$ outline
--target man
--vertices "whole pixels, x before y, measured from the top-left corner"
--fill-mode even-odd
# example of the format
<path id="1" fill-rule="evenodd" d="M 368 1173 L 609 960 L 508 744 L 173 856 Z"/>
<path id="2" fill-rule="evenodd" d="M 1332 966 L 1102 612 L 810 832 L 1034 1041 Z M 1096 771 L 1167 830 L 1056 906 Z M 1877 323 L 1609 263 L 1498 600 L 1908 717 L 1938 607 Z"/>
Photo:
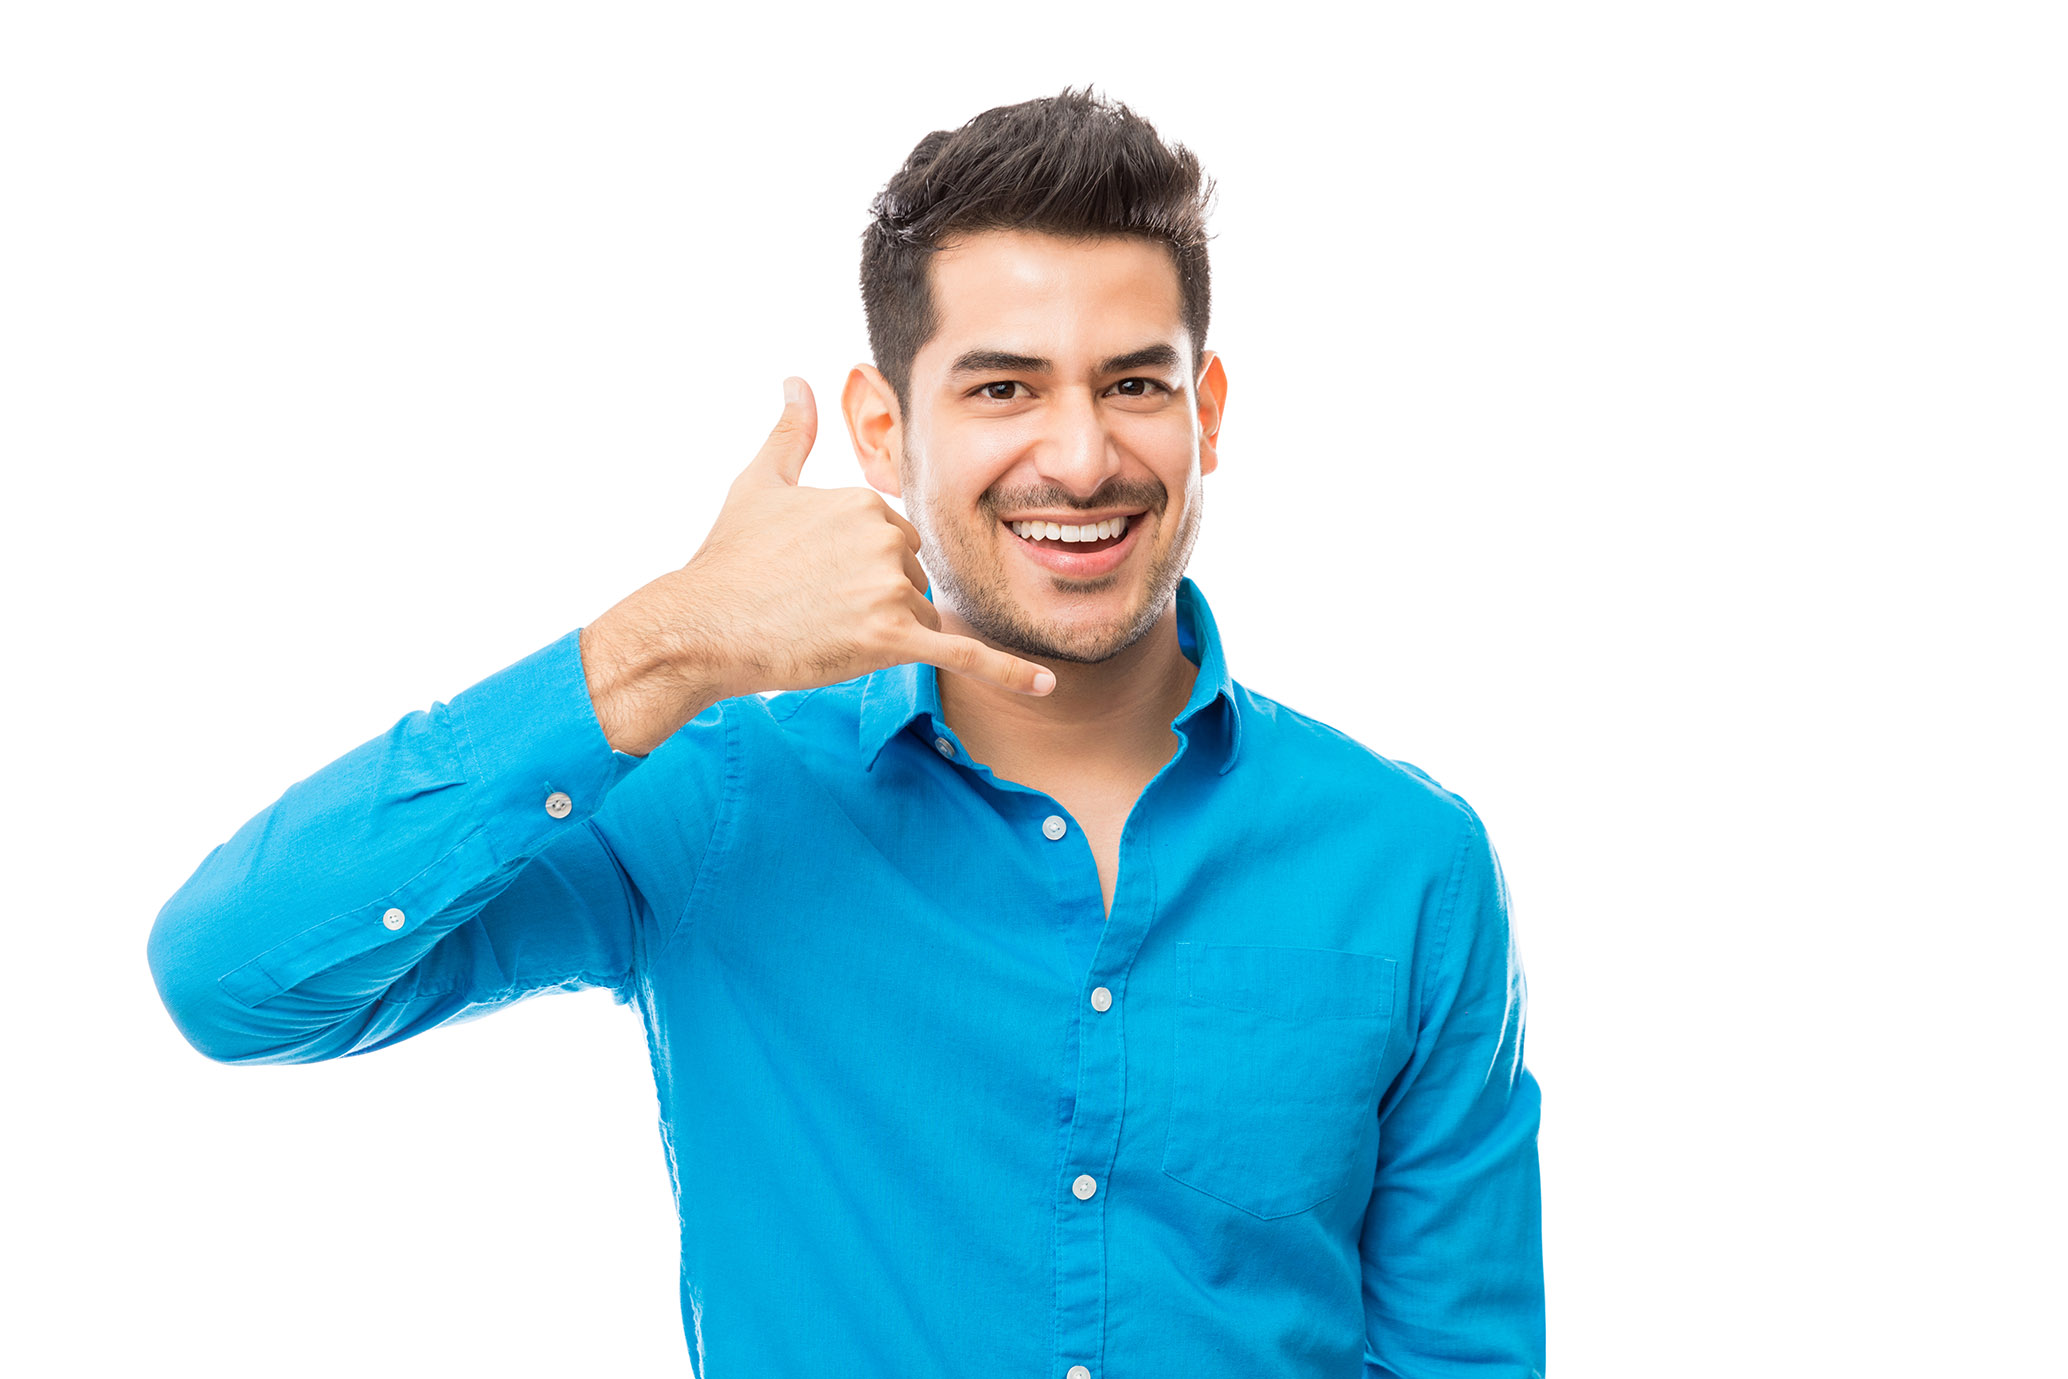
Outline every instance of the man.
<path id="1" fill-rule="evenodd" d="M 1200 167 L 1124 108 L 1068 91 L 928 136 L 877 200 L 861 273 L 874 360 L 848 377 L 841 410 L 872 491 L 800 486 L 817 419 L 802 380 L 693 559 L 552 644 L 369 742 L 291 789 L 212 854 L 157 918 L 149 957 L 172 1017 L 200 1051 L 226 1062 L 294 1062 L 363 1053 L 547 989 L 605 986 L 644 1018 L 681 1219 L 684 1324 L 699 1375 L 1333 1376 L 1530 1375 L 1543 1369 L 1535 1082 L 1522 1065 L 1524 998 L 1498 862 L 1472 809 L 1431 780 L 1233 682 L 1203 595 L 1186 577 L 1227 394 L 1224 366 L 1205 346 L 1208 282 Z"/>

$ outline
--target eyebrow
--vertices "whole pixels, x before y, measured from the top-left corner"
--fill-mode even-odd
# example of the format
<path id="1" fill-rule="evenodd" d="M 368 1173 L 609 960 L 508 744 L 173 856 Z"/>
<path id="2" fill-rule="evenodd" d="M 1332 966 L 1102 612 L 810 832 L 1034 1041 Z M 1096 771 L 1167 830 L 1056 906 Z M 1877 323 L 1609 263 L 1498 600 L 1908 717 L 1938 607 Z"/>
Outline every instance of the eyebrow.
<path id="1" fill-rule="evenodd" d="M 1047 358 L 1017 354 L 1008 351 L 977 349 L 966 352 L 955 360 L 948 371 L 950 376 L 1004 372 L 1043 374 L 1053 372 L 1053 362 Z M 1158 343 L 1108 358 L 1098 365 L 1096 373 L 1109 374 L 1132 370 L 1174 368 L 1180 363 L 1178 352 L 1168 343 Z"/>

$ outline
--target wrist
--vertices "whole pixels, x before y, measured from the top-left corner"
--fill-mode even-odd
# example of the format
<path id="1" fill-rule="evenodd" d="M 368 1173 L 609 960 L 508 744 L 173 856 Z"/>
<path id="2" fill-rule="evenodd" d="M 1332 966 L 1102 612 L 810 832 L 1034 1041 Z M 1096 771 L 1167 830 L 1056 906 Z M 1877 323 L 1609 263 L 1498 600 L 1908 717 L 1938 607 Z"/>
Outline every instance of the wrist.
<path id="1" fill-rule="evenodd" d="M 644 756 L 700 712 L 731 693 L 702 637 L 668 619 L 640 618 L 627 600 L 581 630 L 580 653 L 589 695 L 599 724 L 614 750 Z"/>

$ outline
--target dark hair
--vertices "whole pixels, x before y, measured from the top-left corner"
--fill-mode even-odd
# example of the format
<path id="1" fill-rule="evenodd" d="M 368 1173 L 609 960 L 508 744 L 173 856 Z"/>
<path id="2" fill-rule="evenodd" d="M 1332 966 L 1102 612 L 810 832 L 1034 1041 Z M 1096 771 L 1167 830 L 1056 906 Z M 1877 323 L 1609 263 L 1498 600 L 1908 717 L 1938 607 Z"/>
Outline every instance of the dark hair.
<path id="1" fill-rule="evenodd" d="M 1119 103 L 1101 99 L 1088 88 L 985 111 L 954 131 L 937 131 L 924 137 L 871 204 L 872 221 L 863 237 L 861 286 L 873 360 L 908 411 L 911 361 L 940 326 L 930 283 L 929 257 L 959 233 L 1021 228 L 1075 238 L 1129 235 L 1163 242 L 1171 251 L 1180 286 L 1183 316 L 1197 358 L 1204 349 L 1210 298 L 1205 224 L 1214 190 L 1194 155 L 1180 145 L 1165 145 L 1152 126 Z"/>

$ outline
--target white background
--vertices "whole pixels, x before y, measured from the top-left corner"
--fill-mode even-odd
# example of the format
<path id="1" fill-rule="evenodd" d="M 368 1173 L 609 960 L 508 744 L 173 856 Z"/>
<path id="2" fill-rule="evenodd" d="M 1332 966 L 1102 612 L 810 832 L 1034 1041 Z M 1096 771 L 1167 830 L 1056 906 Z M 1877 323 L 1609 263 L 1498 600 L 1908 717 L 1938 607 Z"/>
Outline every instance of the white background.
<path id="1" fill-rule="evenodd" d="M 6 460 L 6 1260 L 0 1364 L 19 1374 L 684 1374 L 670 1202 L 638 1017 L 597 992 L 546 998 L 367 1057 L 295 1069 L 218 1067 L 187 1048 L 155 1000 L 144 945 L 155 912 L 213 847 L 296 778 L 557 637 L 691 554 L 799 372 L 828 405 L 866 345 L 855 280 L 866 203 L 919 137 L 990 107 L 1093 81 L 1197 151 L 1219 182 L 1212 332 L 1232 388 L 1194 576 L 1214 605 L 1238 679 L 1433 774 L 1479 808 L 1504 859 L 1532 992 L 1529 1061 L 1540 1079 L 1551 1357 L 1559 1376 L 2034 1374 L 2061 1360 L 2061 827 L 2061 485 L 2064 445 L 2064 40 L 2046 5 L 1447 6 L 1353 17 L 1293 5 L 767 8 L 416 4 L 17 6 L 0 23 L 0 444 Z M 804 479 L 862 482 L 835 421 Z"/>

